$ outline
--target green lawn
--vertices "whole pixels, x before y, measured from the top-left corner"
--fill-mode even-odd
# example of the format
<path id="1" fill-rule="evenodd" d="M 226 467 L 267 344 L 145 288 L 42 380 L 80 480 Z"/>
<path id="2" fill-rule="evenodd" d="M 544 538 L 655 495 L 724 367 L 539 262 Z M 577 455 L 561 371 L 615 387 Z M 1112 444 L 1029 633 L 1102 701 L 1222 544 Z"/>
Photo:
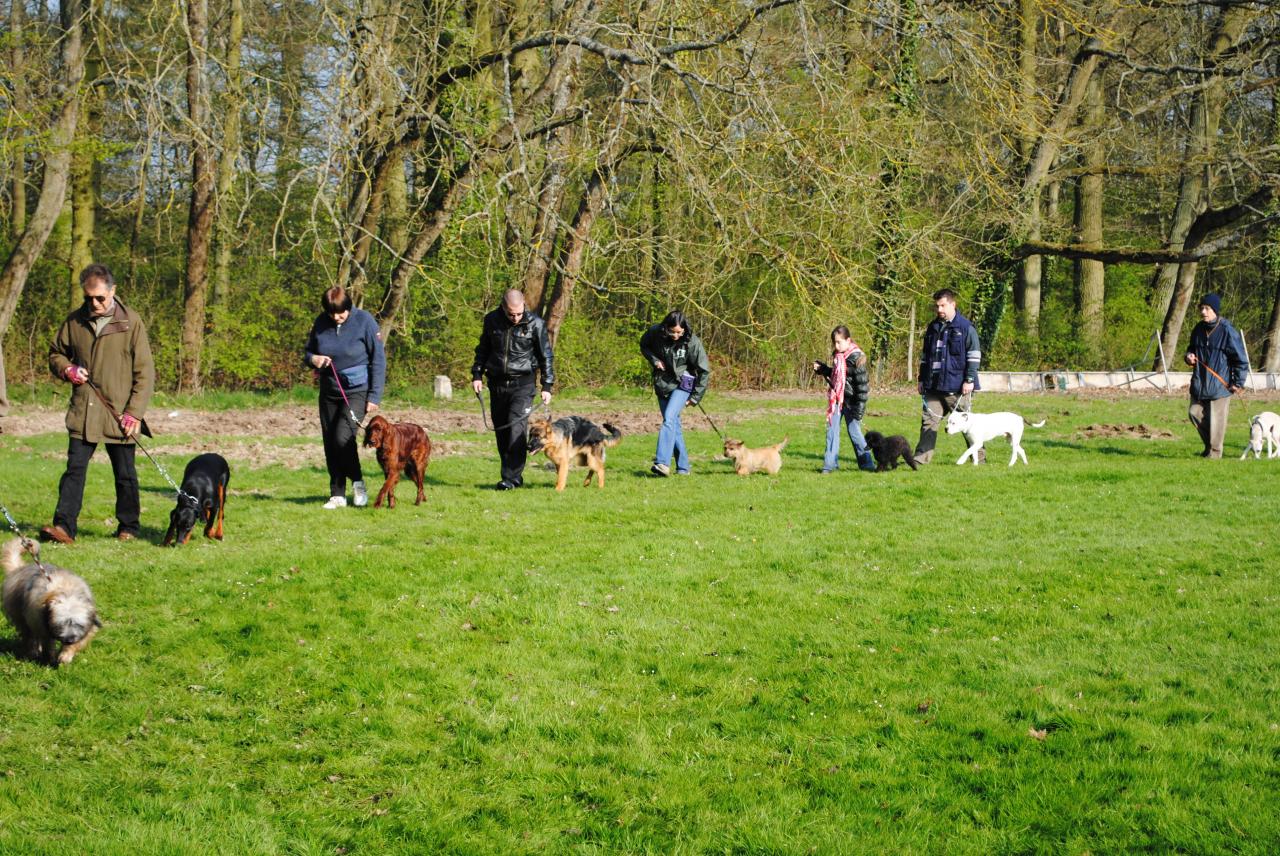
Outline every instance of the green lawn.
<path id="1" fill-rule="evenodd" d="M 935 465 L 878 476 L 846 470 L 820 476 L 823 399 L 732 400 L 712 395 L 706 403 L 752 445 L 792 436 L 780 476 L 734 477 L 705 421 L 690 415 L 694 476 L 661 480 L 646 475 L 655 436 L 631 435 L 610 453 L 607 488 L 552 490 L 553 473 L 528 471 L 525 490 L 496 494 L 496 455 L 450 455 L 431 464 L 426 505 L 415 509 L 404 481 L 397 510 L 321 511 L 326 484 L 317 440 L 314 468 L 234 466 L 225 544 L 194 540 L 179 550 L 112 541 L 110 470 L 103 454 L 91 469 L 79 545 L 45 552 L 91 581 L 107 626 L 79 660 L 57 672 L 12 659 L 12 631 L 0 630 L 0 853 L 908 853 L 1274 853 L 1280 850 L 1280 553 L 1276 540 L 1280 461 L 1240 462 L 1246 411 L 1234 404 L 1226 461 L 1200 460 L 1182 399 L 982 396 L 981 410 L 1012 408 L 1050 424 L 1023 439 L 1031 465 L 1006 468 L 1008 443 L 994 443 L 987 467 L 955 467 L 962 441 L 943 437 Z M 0 436 L 0 498 L 31 531 L 49 520 L 63 463 L 64 435 Z M 166 525 L 171 492 L 140 455 L 146 541 L 158 543 Z M 876 397 L 867 427 L 916 437 L 918 398 Z M 1096 422 L 1158 425 L 1176 440 L 1086 439 L 1079 429 Z M 648 397 L 556 400 L 557 413 L 653 408 Z"/>

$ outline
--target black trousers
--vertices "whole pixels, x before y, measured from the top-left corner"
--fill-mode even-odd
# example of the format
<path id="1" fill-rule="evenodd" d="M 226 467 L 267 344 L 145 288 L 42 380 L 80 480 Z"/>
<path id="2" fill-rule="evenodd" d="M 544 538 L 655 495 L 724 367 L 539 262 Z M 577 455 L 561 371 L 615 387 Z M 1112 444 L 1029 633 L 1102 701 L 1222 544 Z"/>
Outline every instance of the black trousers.
<path id="1" fill-rule="evenodd" d="M 496 441 L 501 464 L 501 479 L 519 487 L 523 482 L 522 475 L 527 456 L 527 425 L 536 389 L 535 379 L 532 375 L 501 379 L 489 378 L 491 420 L 495 428 Z"/>
<path id="2" fill-rule="evenodd" d="M 326 463 L 330 479 L 330 496 L 345 496 L 347 480 L 356 481 L 363 480 L 358 453 L 358 431 L 349 414 L 347 405 L 336 388 L 328 389 L 322 384 L 319 399 L 319 411 Z M 368 388 L 347 391 L 347 397 L 356 418 L 362 421 L 366 413 Z"/>
<path id="3" fill-rule="evenodd" d="M 67 467 L 59 483 L 59 498 L 52 522 L 73 537 L 77 535 L 77 520 L 81 509 L 88 464 L 96 449 L 97 444 L 70 437 L 67 456 Z M 117 531 L 138 535 L 140 523 L 139 486 L 135 466 L 135 446 L 131 444 L 104 443 L 113 470 L 116 496 L 115 513 L 118 523 Z"/>

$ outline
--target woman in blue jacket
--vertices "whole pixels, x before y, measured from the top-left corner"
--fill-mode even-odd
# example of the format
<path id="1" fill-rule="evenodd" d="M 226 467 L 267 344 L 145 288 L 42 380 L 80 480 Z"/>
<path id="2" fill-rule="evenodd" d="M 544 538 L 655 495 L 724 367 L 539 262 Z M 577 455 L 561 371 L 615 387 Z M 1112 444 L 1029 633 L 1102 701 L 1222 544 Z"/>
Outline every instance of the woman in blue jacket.
<path id="1" fill-rule="evenodd" d="M 342 287 L 335 286 L 325 292 L 321 300 L 323 311 L 315 320 L 305 348 L 305 363 L 317 371 L 320 383 L 319 411 L 326 462 L 330 478 L 330 497 L 323 507 L 331 510 L 346 506 L 346 481 L 352 481 L 354 506 L 366 506 L 368 499 L 358 455 L 358 429 L 366 414 L 378 409 L 383 392 L 386 373 L 385 352 L 377 323 L 370 313 L 352 306 L 351 298 Z"/>

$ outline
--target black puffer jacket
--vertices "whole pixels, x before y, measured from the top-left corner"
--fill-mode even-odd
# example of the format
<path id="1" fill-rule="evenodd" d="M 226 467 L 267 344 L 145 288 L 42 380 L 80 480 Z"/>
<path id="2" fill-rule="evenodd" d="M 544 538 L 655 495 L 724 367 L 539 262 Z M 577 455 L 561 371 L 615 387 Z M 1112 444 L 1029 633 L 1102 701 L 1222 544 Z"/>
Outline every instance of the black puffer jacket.
<path id="1" fill-rule="evenodd" d="M 841 411 L 845 416 L 860 422 L 864 417 L 869 395 L 869 381 L 866 355 L 856 347 L 847 359 L 847 366 Z M 824 363 L 819 363 L 819 367 L 815 371 L 827 379 L 830 385 L 833 368 Z"/>
<path id="2" fill-rule="evenodd" d="M 492 382 L 532 376 L 537 369 L 541 371 L 541 388 L 549 392 L 554 384 L 553 356 L 544 321 L 537 315 L 526 309 L 519 323 L 513 324 L 500 307 L 486 314 L 471 371 L 473 380 L 479 380 L 486 374 Z"/>

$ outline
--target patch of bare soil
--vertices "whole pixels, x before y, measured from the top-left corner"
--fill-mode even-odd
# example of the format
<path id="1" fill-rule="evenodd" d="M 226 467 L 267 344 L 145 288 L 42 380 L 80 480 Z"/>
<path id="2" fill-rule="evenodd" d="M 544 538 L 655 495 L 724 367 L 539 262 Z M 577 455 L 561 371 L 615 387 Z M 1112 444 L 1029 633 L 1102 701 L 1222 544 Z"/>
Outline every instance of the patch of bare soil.
<path id="1" fill-rule="evenodd" d="M 1079 431 L 1079 435 L 1087 439 L 1111 439 L 1115 438 L 1157 440 L 1172 440 L 1177 438 L 1175 434 L 1164 429 L 1151 427 L 1141 423 L 1137 425 L 1096 423 L 1087 426 Z"/>

